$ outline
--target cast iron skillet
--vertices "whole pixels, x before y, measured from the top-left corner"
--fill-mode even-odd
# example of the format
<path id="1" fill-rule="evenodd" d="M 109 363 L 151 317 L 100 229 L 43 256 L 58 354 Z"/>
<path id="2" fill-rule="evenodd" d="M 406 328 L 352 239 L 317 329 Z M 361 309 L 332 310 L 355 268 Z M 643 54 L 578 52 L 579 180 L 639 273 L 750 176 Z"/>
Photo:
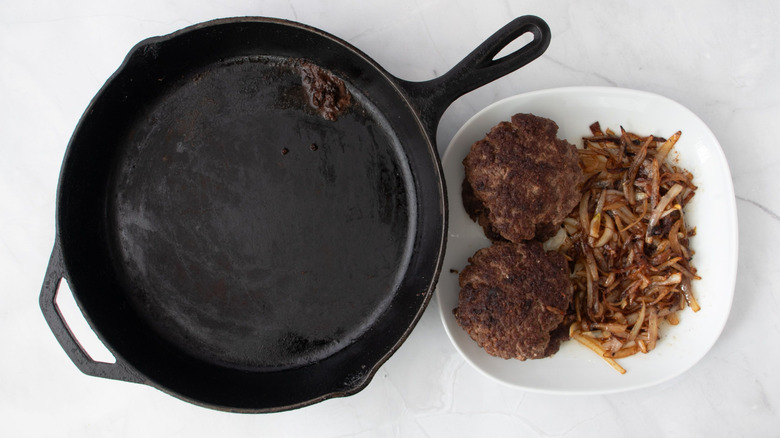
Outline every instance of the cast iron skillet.
<path id="1" fill-rule="evenodd" d="M 73 362 L 87 375 L 147 384 L 192 403 L 216 409 L 244 412 L 268 412 L 295 408 L 362 390 L 377 370 L 410 334 L 430 299 L 439 273 L 446 239 L 447 204 L 434 134 L 441 114 L 457 97 L 525 65 L 542 54 L 550 43 L 549 27 L 538 17 L 524 15 L 499 30 L 444 76 L 425 82 L 409 82 L 394 77 L 351 45 L 318 29 L 293 22 L 266 18 L 239 18 L 211 21 L 139 43 L 91 102 L 75 130 L 64 157 L 58 188 L 55 243 L 39 300 L 48 325 Z M 80 346 L 62 318 L 54 299 L 61 280 L 65 278 L 88 323 L 116 358 L 115 364 L 93 361 Z M 344 86 L 351 99 L 326 116 L 309 101 L 344 96 Z M 501 49 L 527 32 L 534 40 L 506 57 L 494 59 Z M 325 92 L 306 90 L 305 70 L 323 75 Z"/>

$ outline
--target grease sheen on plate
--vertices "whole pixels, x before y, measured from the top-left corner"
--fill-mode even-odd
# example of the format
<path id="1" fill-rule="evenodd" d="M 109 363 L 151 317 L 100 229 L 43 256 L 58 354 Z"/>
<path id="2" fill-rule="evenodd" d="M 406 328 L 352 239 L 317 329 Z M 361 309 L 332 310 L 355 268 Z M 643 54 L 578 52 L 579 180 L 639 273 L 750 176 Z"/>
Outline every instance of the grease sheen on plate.
<path id="1" fill-rule="evenodd" d="M 455 134 L 443 157 L 444 176 L 447 183 L 450 221 L 447 250 L 436 292 L 440 315 L 448 334 L 454 345 L 469 363 L 482 373 L 506 385 L 537 392 L 576 394 L 610 393 L 654 385 L 680 375 L 700 360 L 717 340 L 728 317 L 733 296 L 737 263 L 737 224 L 735 198 L 728 164 L 717 140 L 707 126 L 692 112 L 672 100 L 650 93 L 626 89 L 598 87 L 573 87 L 538 91 L 514 96 L 492 104 L 475 115 Z M 480 227 L 469 218 L 463 207 L 460 191 L 464 173 L 462 161 L 473 143 L 483 137 L 494 125 L 520 111 L 553 119 L 559 126 L 558 136 L 580 147 L 591 123 L 599 121 L 603 129 L 619 130 L 622 125 L 626 130 L 648 135 L 668 136 L 679 130 L 683 131 L 673 157 L 681 167 L 691 171 L 699 190 L 685 213 L 698 233 L 691 239 L 691 247 L 696 252 L 693 261 L 702 279 L 693 283 L 694 290 L 702 310 L 694 314 L 688 307 L 680 313 L 680 324 L 673 327 L 663 326 L 657 348 L 648 354 L 639 354 L 619 361 L 629 371 L 624 375 L 619 374 L 591 351 L 574 341 L 563 342 L 559 352 L 550 358 L 524 361 L 506 360 L 488 355 L 458 325 L 452 313 L 457 304 L 459 288 L 457 274 L 450 270 L 462 270 L 471 254 L 490 244 Z"/>

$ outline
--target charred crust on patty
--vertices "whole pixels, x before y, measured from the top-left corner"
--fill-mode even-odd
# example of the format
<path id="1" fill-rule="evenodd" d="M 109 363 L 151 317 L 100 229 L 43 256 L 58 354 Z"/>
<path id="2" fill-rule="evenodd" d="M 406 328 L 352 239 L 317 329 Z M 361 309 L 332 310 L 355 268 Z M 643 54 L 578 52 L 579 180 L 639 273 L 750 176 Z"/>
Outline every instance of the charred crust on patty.
<path id="1" fill-rule="evenodd" d="M 470 216 L 481 225 L 490 239 L 495 241 L 506 240 L 514 242 L 533 239 L 544 240 L 554 235 L 567 215 L 577 204 L 580 198 L 580 189 L 584 179 L 579 163 L 576 147 L 565 140 L 557 138 L 558 126 L 553 120 L 529 114 L 519 113 L 493 127 L 484 138 L 474 143 L 463 161 L 465 176 L 462 193 L 466 209 Z"/>
<path id="2" fill-rule="evenodd" d="M 482 202 L 476 197 L 472 188 L 468 181 L 464 178 L 462 185 L 462 197 L 464 208 L 471 219 L 482 227 L 485 235 L 492 241 L 507 241 L 491 224 L 489 218 L 489 212 Z"/>
<path id="3" fill-rule="evenodd" d="M 478 345 L 492 355 L 508 359 L 513 358 L 521 360 L 544 358 L 558 351 L 561 341 L 568 337 L 566 321 L 572 301 L 572 292 L 566 259 L 558 252 L 546 252 L 538 241 L 517 243 L 509 242 L 495 242 L 489 247 L 480 249 L 469 259 L 469 263 L 459 274 L 460 293 L 457 306 L 453 312 L 458 323 Z"/>

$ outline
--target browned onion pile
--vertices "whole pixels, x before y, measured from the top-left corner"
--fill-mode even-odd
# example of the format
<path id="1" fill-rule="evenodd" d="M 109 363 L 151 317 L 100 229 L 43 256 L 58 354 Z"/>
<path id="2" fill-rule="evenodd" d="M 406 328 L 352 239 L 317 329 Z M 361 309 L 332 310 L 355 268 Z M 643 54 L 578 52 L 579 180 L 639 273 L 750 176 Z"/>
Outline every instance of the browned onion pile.
<path id="1" fill-rule="evenodd" d="M 659 324 L 664 320 L 675 326 L 679 321 L 677 313 L 687 305 L 695 312 L 700 309 L 692 292 L 691 281 L 699 278 L 690 262 L 694 253 L 689 247 L 689 238 L 695 234 L 695 228 L 688 228 L 683 209 L 694 196 L 696 188 L 692 174 L 673 165 L 667 157 L 681 135 L 679 131 L 667 139 L 652 136 L 644 137 L 621 130 L 620 136 L 609 130 L 603 132 L 597 121 L 590 128 L 593 136 L 584 138 L 584 148 L 580 149 L 580 161 L 586 177 L 580 204 L 563 223 L 563 231 L 547 243 L 567 255 L 573 268 L 575 322 L 570 327 L 570 336 L 600 355 L 622 374 L 626 372 L 614 359 L 654 350 L 658 337 Z"/>

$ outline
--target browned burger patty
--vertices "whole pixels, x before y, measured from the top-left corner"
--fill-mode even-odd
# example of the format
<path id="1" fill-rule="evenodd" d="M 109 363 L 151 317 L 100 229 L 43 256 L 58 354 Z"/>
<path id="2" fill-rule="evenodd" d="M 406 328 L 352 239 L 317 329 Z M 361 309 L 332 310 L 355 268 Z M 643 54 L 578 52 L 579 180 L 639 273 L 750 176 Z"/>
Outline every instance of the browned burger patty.
<path id="1" fill-rule="evenodd" d="M 561 341 L 569 336 L 564 319 L 572 300 L 571 284 L 569 280 L 567 263 L 563 255 L 556 252 L 546 252 L 539 242 L 514 243 L 510 242 L 497 242 L 487 248 L 480 249 L 469 260 L 469 264 L 459 274 L 460 291 L 458 306 L 453 312 L 460 326 L 489 354 L 507 359 L 514 358 L 521 360 L 547 357 L 558 351 Z"/>
<path id="2" fill-rule="evenodd" d="M 580 184 L 585 180 L 579 164 L 576 147 L 564 140 L 557 138 L 558 125 L 552 120 L 529 114 L 515 114 L 509 122 L 502 122 L 492 128 L 485 138 L 473 144 L 469 153 L 463 161 L 467 182 L 471 189 L 471 193 L 464 189 L 464 203 L 472 219 L 477 220 L 491 239 L 497 235 L 514 242 L 536 238 L 542 240 L 552 236 L 569 213 L 580 200 Z M 466 198 L 473 196 L 478 202 Z"/>

